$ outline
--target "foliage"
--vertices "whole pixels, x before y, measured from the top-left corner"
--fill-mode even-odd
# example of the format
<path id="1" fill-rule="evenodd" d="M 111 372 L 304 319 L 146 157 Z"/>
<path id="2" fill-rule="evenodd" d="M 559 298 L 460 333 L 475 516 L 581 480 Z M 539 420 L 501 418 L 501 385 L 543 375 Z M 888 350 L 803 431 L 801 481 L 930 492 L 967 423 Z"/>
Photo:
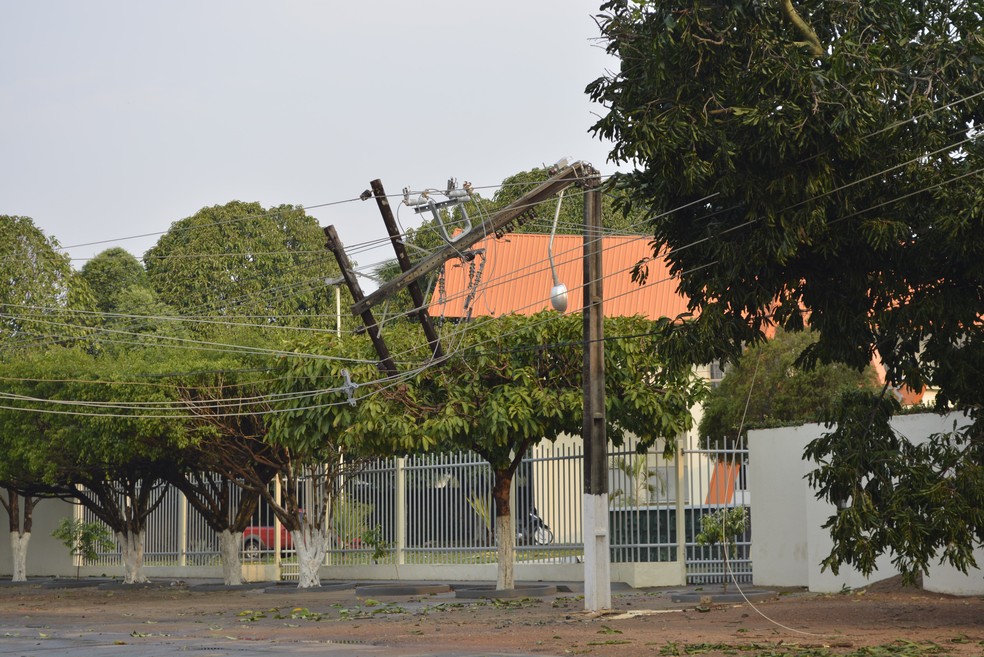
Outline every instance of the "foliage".
<path id="1" fill-rule="evenodd" d="M 85 281 L 72 270 L 68 255 L 61 252 L 57 240 L 44 234 L 29 217 L 0 215 L 0 326 L 0 339 L 6 352 L 13 348 L 34 347 L 38 342 L 64 341 L 78 337 L 85 333 L 85 323 L 71 311 L 87 309 L 91 304 L 92 298 Z"/>
<path id="2" fill-rule="evenodd" d="M 589 84 L 588 95 L 608 108 L 592 130 L 614 142 L 611 159 L 637 167 L 615 180 L 627 205 L 654 209 L 654 247 L 663 250 L 695 317 L 674 331 L 670 357 L 695 362 L 737 358 L 744 346 L 763 340 L 771 323 L 796 330 L 808 321 L 819 337 L 800 357 L 803 364 L 840 361 L 859 370 L 879 355 L 891 387 L 938 387 L 937 404 L 976 411 L 984 405 L 979 378 L 984 360 L 984 327 L 981 323 L 984 248 L 979 229 L 984 212 L 984 144 L 979 137 L 984 118 L 984 41 L 980 3 L 946 0 L 803 1 L 793 5 L 755 0 L 671 0 L 667 2 L 612 0 L 603 4 L 600 26 L 609 51 L 620 59 L 620 69 Z M 896 446 L 884 430 L 885 400 L 851 392 L 842 420 L 849 422 L 807 452 L 821 466 L 813 478 L 825 499 L 850 505 L 830 520 L 836 543 L 830 558 L 870 566 L 874 552 L 895 551 L 904 567 L 921 567 L 932 552 L 962 565 L 970 538 L 984 536 L 984 516 L 964 511 L 980 507 L 974 473 L 984 467 L 977 428 L 932 441 L 922 448 Z M 901 476 L 902 490 L 892 494 L 888 480 Z M 955 528 L 941 527 L 941 517 L 959 518 Z M 946 502 L 936 496 L 944 489 L 951 493 Z M 907 513 L 900 504 L 918 501 Z"/>
<path id="3" fill-rule="evenodd" d="M 82 267 L 81 274 L 88 284 L 95 298 L 98 310 L 105 313 L 119 312 L 119 294 L 133 287 L 150 288 L 149 280 L 142 264 L 130 253 L 118 246 L 101 252 Z"/>
<path id="4" fill-rule="evenodd" d="M 788 332 L 779 329 L 772 340 L 752 346 L 744 352 L 739 362 L 727 371 L 719 386 L 711 391 L 704 405 L 699 428 L 701 437 L 720 444 L 746 433 L 748 429 L 764 428 L 821 421 L 836 405 L 844 392 L 861 389 L 876 391 L 879 387 L 876 375 L 871 367 L 858 372 L 842 364 L 834 363 L 805 368 L 797 366 L 798 356 L 817 338 L 812 331 Z"/>
<path id="5" fill-rule="evenodd" d="M 916 445 L 891 427 L 890 421 L 898 406 L 893 398 L 858 392 L 848 395 L 843 406 L 827 419 L 834 428 L 807 447 L 805 456 L 819 464 L 807 477 L 820 496 L 836 504 L 837 511 L 826 523 L 835 543 L 823 565 L 837 574 L 839 564 L 849 564 L 866 574 L 875 569 L 877 556 L 891 550 L 893 562 L 908 583 L 914 583 L 919 572 L 926 572 L 933 559 L 945 559 L 962 571 L 977 565 L 972 551 L 984 538 L 984 479 L 984 442 L 979 424 L 973 422 L 933 436 Z"/>
<path id="6" fill-rule="evenodd" d="M 864 367 L 878 348 L 893 385 L 946 384 L 944 399 L 958 400 L 969 391 L 969 364 L 978 362 L 977 320 L 984 244 L 975 234 L 984 206 L 979 174 L 984 148 L 976 134 L 984 119 L 984 103 L 978 101 L 984 75 L 980 11 L 970 3 L 947 0 L 874 0 L 868 3 L 807 1 L 802 9 L 827 50 L 819 59 L 795 43 L 800 36 L 774 3 L 757 0 L 634 2 L 606 2 L 601 25 L 609 50 L 621 59 L 621 71 L 593 82 L 588 93 L 610 109 L 593 127 L 596 134 L 616 142 L 611 155 L 618 162 L 638 162 L 638 168 L 617 179 L 630 202 L 668 211 L 715 193 L 709 201 L 656 218 L 653 225 L 657 246 L 666 246 L 672 270 L 699 317 L 688 329 L 697 346 L 733 358 L 745 343 L 759 341 L 770 320 L 794 329 L 803 324 L 803 309 L 820 337 L 807 356 Z M 968 365 L 943 365 L 958 359 Z"/>
<path id="7" fill-rule="evenodd" d="M 731 575 L 727 560 L 737 555 L 737 541 L 746 533 L 748 524 L 748 513 L 746 507 L 732 507 L 730 508 L 721 508 L 712 513 L 701 516 L 701 531 L 694 537 L 698 545 L 720 545 L 720 551 L 724 564 L 725 573 Z M 723 590 L 727 590 L 727 577 L 723 583 Z"/>
<path id="8" fill-rule="evenodd" d="M 23 477 L 47 494 L 76 499 L 120 536 L 126 567 L 125 581 L 143 581 L 139 546 L 148 517 L 161 501 L 164 476 L 173 466 L 188 438 L 182 426 L 161 410 L 176 402 L 166 386 L 148 379 L 138 380 L 136 374 L 155 375 L 174 365 L 155 351 L 132 349 L 123 360 L 114 355 L 94 354 L 78 348 L 54 347 L 46 350 L 24 353 L 4 364 L 3 392 L 11 395 L 12 403 L 0 415 L 5 445 L 16 454 L 14 462 L 24 467 Z"/>
<path id="9" fill-rule="evenodd" d="M 628 486 L 613 491 L 610 496 L 611 503 L 628 506 L 647 504 L 652 501 L 653 497 L 662 491 L 663 483 L 659 470 L 648 466 L 648 454 L 635 454 L 630 458 L 620 457 L 614 461 L 615 468 L 623 475 Z M 652 483 L 654 478 L 657 483 Z"/>
<path id="10" fill-rule="evenodd" d="M 70 518 L 62 518 L 57 528 L 52 532 L 52 536 L 63 543 L 70 552 L 71 556 L 78 558 L 77 569 L 77 580 L 80 575 L 81 560 L 92 561 L 98 558 L 100 550 L 104 551 L 114 548 L 115 544 L 111 539 L 111 534 L 104 524 L 96 522 L 86 522 Z"/>
<path id="11" fill-rule="evenodd" d="M 287 205 L 266 209 L 258 204 L 233 201 L 222 206 L 205 207 L 194 215 L 176 222 L 145 255 L 147 273 L 161 301 L 178 309 L 184 315 L 218 315 L 256 324 L 319 327 L 325 324 L 324 316 L 334 316 L 334 301 L 325 281 L 337 276 L 337 266 L 325 249 L 325 238 L 316 220 L 298 207 Z"/>
<path id="12" fill-rule="evenodd" d="M 361 539 L 364 544 L 373 551 L 369 558 L 375 563 L 380 561 L 387 556 L 390 546 L 383 536 L 382 527 L 378 525 L 370 529 L 367 529 L 363 534 Z"/>
<path id="13" fill-rule="evenodd" d="M 583 425 L 583 337 L 581 317 L 544 314 L 529 316 L 508 316 L 464 325 L 459 329 L 455 353 L 439 364 L 429 363 L 396 381 L 381 378 L 373 363 L 375 359 L 364 337 L 354 338 L 353 346 L 331 351 L 346 354 L 350 360 L 322 359 L 289 359 L 286 364 L 284 393 L 320 389 L 304 407 L 290 406 L 274 418 L 270 429 L 284 445 L 299 447 L 315 444 L 329 434 L 354 454 L 382 455 L 455 448 L 473 450 L 489 463 L 494 476 L 493 499 L 496 519 L 509 516 L 509 485 L 529 447 L 564 434 L 579 435 Z M 639 317 L 606 319 L 605 330 L 610 337 L 605 352 L 608 435 L 613 444 L 622 445 L 629 434 L 639 436 L 639 451 L 645 451 L 661 437 L 671 451 L 676 437 L 690 427 L 690 409 L 704 389 L 688 367 L 669 368 L 659 352 L 659 325 Z M 402 354 L 405 363 L 427 362 L 428 353 L 417 327 L 392 325 L 386 338 L 392 351 Z M 316 343 L 303 345 L 305 353 L 318 353 Z"/>
<path id="14" fill-rule="evenodd" d="M 748 514 L 745 507 L 720 508 L 717 511 L 701 516 L 701 530 L 694 538 L 699 545 L 706 545 L 729 544 L 733 556 L 736 542 L 743 536 L 747 529 Z"/>
<path id="15" fill-rule="evenodd" d="M 95 299 L 95 304 L 101 315 L 91 322 L 93 326 L 92 335 L 88 343 L 90 350 L 97 351 L 105 350 L 120 356 L 134 345 L 159 346 L 173 346 L 175 338 L 183 337 L 188 334 L 184 327 L 176 321 L 177 310 L 160 301 L 141 263 L 133 256 L 121 248 L 113 248 L 102 252 L 83 266 L 80 276 L 87 281 Z"/>

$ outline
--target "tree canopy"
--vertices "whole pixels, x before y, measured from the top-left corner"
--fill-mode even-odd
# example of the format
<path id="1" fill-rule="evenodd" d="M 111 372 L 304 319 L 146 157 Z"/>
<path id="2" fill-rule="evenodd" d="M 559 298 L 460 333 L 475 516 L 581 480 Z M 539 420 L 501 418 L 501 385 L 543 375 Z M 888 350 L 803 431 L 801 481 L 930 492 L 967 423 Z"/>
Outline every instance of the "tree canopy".
<path id="1" fill-rule="evenodd" d="M 860 372 L 837 362 L 807 369 L 797 366 L 798 356 L 817 338 L 811 331 L 787 332 L 780 329 L 772 339 L 748 348 L 735 365 L 727 370 L 719 385 L 711 391 L 703 405 L 703 413 L 699 425 L 700 436 L 717 444 L 723 444 L 747 433 L 748 429 L 755 429 L 823 421 L 833 412 L 844 393 L 861 390 L 876 392 L 881 387 L 871 366 Z"/>
<path id="2" fill-rule="evenodd" d="M 337 265 L 325 249 L 325 238 L 316 220 L 297 206 L 283 205 L 265 210 L 260 204 L 233 201 L 224 205 L 204 208 L 194 215 L 176 222 L 145 255 L 144 260 L 149 277 L 161 301 L 176 308 L 184 315 L 221 316 L 259 324 L 295 326 L 323 326 L 327 316 L 334 318 L 333 292 L 326 282 L 338 275 Z"/>
<path id="3" fill-rule="evenodd" d="M 103 313 L 116 312 L 119 305 L 119 296 L 133 287 L 148 288 L 150 284 L 144 266 L 131 254 L 121 247 L 113 247 L 102 252 L 82 266 L 81 274 L 88 284 L 95 298 L 97 307 Z"/>
<path id="4" fill-rule="evenodd" d="M 44 234 L 29 217 L 0 215 L 0 339 L 4 344 L 5 349 L 32 345 L 39 340 L 43 342 L 48 339 L 61 340 L 76 336 L 85 331 L 76 323 L 80 319 L 64 312 L 89 307 L 92 301 L 87 284 L 72 270 L 68 255 L 60 252 L 57 240 Z"/>
<path id="5" fill-rule="evenodd" d="M 495 533 L 499 550 L 499 588 L 512 588 L 513 535 L 510 523 L 509 492 L 512 479 L 529 448 L 544 440 L 555 440 L 563 434 L 580 435 L 583 421 L 583 337 L 581 317 L 543 313 L 531 316 L 513 315 L 461 325 L 454 350 L 444 362 L 414 367 L 396 380 L 383 379 L 373 364 L 376 358 L 364 336 L 360 340 L 364 363 L 326 359 L 288 359 L 285 394 L 322 389 L 303 406 L 295 405 L 273 419 L 271 433 L 291 449 L 324 443 L 327 435 L 354 454 L 401 454 L 444 449 L 473 450 L 489 463 L 494 478 L 492 494 L 496 519 Z M 690 409 L 704 390 L 689 366 L 669 367 L 658 348 L 661 332 L 656 324 L 641 318 L 614 318 L 606 320 L 606 407 L 608 437 L 620 445 L 629 433 L 639 437 L 638 448 L 646 450 L 662 438 L 672 447 L 676 437 L 690 427 Z M 417 364 L 430 356 L 417 327 L 401 330 L 392 325 L 386 340 L 402 354 L 402 361 Z M 332 351 L 357 359 L 357 348 Z M 304 353 L 318 353 L 316 344 L 303 347 Z"/>
<path id="6" fill-rule="evenodd" d="M 984 143 L 979 139 L 984 118 L 984 42 L 980 4 L 966 0 L 773 1 L 759 0 L 672 0 L 668 2 L 615 0 L 604 3 L 599 22 L 609 51 L 620 59 L 620 69 L 589 84 L 587 93 L 608 108 L 592 130 L 614 142 L 611 159 L 636 167 L 616 180 L 628 204 L 656 210 L 652 226 L 655 247 L 666 257 L 696 316 L 677 329 L 673 356 L 698 362 L 737 357 L 744 345 L 762 340 L 771 323 L 797 330 L 808 321 L 819 337 L 801 356 L 805 364 L 840 361 L 860 370 L 877 354 L 885 366 L 888 386 L 938 387 L 937 403 L 978 412 L 982 405 L 984 250 Z M 873 549 L 907 555 L 899 564 L 910 575 L 936 553 L 953 556 L 948 540 L 966 548 L 984 535 L 976 491 L 965 485 L 984 464 L 980 450 L 982 428 L 934 437 L 927 449 L 909 450 L 885 443 L 868 422 L 840 422 L 837 436 L 809 454 L 821 463 L 814 479 L 822 495 L 862 520 L 836 536 L 832 557 L 842 559 L 864 532 L 891 525 L 902 499 L 865 494 L 864 481 L 889 481 L 877 474 L 880 467 L 925 473 L 907 491 L 912 532 L 881 534 Z M 968 519 L 946 534 L 932 530 L 933 516 L 944 516 L 943 500 L 931 494 L 945 486 L 947 515 Z M 869 418 L 889 399 L 885 394 L 868 398 Z"/>

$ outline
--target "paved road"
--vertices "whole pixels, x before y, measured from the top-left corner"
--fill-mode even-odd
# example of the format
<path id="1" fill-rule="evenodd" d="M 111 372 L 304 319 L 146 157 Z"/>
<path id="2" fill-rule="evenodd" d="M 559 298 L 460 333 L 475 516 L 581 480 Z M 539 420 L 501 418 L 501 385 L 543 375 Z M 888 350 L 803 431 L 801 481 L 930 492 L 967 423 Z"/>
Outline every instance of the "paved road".
<path id="1" fill-rule="evenodd" d="M 116 635 L 99 631 L 75 633 L 71 631 L 5 626 L 0 637 L 0 656 L 33 657 L 66 656 L 79 657 L 165 657 L 180 653 L 202 653 L 212 657 L 259 657 L 269 655 L 323 655 L 334 657 L 534 657 L 513 653 L 436 652 L 416 646 L 411 648 L 385 647 L 351 643 L 259 641 L 215 640 L 196 638 L 147 637 L 136 638 L 123 634 Z M 550 657 L 539 652 L 535 657 Z"/>

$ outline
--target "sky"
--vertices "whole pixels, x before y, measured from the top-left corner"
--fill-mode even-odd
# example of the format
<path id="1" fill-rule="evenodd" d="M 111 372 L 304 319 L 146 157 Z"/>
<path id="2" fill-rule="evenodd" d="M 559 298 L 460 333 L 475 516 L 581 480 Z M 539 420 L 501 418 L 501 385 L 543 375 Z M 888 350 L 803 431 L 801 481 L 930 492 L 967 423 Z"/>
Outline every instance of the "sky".
<path id="1" fill-rule="evenodd" d="M 444 187 L 451 176 L 479 187 L 498 185 L 506 176 L 567 157 L 592 163 L 604 174 L 615 171 L 606 160 L 610 146 L 588 133 L 602 108 L 591 104 L 583 88 L 617 64 L 597 41 L 599 0 L 499 0 L 490 3 L 437 0 L 346 2 L 303 0 L 86 0 L 0 0 L 0 214 L 27 216 L 68 250 L 76 267 L 107 247 L 122 246 L 139 258 L 173 222 L 207 207 L 235 200 L 315 206 L 356 198 L 378 177 L 390 195 L 409 188 Z M 374 202 L 353 202 L 310 209 L 323 227 L 333 223 L 346 247 L 386 236 Z M 358 256 L 361 264 L 393 257 L 390 248 Z M 404 228 L 420 223 L 416 215 L 400 214 Z"/>

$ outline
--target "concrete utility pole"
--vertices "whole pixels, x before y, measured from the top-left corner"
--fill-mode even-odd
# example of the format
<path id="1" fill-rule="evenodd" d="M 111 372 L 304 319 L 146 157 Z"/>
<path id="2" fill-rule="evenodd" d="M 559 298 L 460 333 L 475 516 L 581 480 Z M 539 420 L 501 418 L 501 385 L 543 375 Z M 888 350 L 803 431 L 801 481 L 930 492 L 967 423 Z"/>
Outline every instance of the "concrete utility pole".
<path id="1" fill-rule="evenodd" d="M 601 205 L 598 176 L 593 176 L 585 181 L 583 252 L 584 283 L 583 290 L 583 330 L 584 350 L 583 383 L 584 415 L 582 432 L 585 452 L 584 470 L 583 524 L 585 598 L 585 610 L 596 611 L 611 608 L 609 505 L 605 395 L 603 289 Z"/>
<path id="2" fill-rule="evenodd" d="M 375 195 L 403 272 L 368 295 L 363 295 L 333 226 L 325 229 L 329 249 L 333 251 L 354 299 L 352 313 L 361 316 L 380 358 L 380 367 L 384 372 L 395 373 L 396 369 L 370 310 L 372 306 L 392 296 L 403 288 L 409 288 L 436 359 L 441 359 L 440 345 L 429 318 L 417 282 L 420 277 L 443 266 L 445 262 L 489 235 L 507 230 L 534 206 L 559 193 L 572 184 L 583 183 L 585 191 L 584 214 L 584 299 L 583 310 L 584 340 L 583 437 L 585 449 L 583 515 L 585 606 L 590 612 L 611 608 L 610 555 L 607 444 L 605 405 L 604 338 L 601 202 L 599 174 L 589 164 L 578 162 L 569 165 L 565 161 L 554 169 L 550 178 L 495 214 L 481 225 L 412 265 L 407 257 L 380 180 L 371 182 L 373 191 L 363 194 L 365 200 Z"/>

